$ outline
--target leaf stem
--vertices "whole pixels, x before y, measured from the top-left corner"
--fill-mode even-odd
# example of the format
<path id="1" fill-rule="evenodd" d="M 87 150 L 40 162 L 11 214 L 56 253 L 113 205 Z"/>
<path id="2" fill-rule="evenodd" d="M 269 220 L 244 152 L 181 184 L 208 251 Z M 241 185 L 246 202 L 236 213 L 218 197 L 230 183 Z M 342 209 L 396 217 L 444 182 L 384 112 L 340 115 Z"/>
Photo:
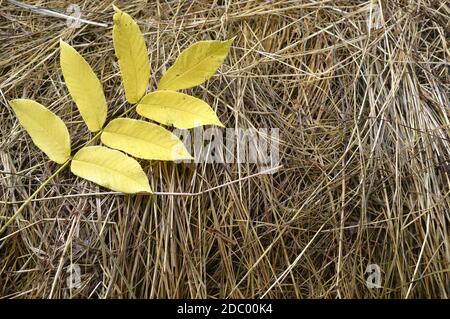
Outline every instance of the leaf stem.
<path id="1" fill-rule="evenodd" d="M 65 162 L 49 177 L 37 188 L 35 192 L 26 199 L 18 209 L 8 220 L 5 225 L 0 228 L 0 237 L 7 228 L 21 213 L 28 204 L 31 203 L 34 198 L 43 188 L 65 168 L 67 167 L 70 162 L 71 162 L 72 158 L 70 158 Z M 100 136 L 103 131 L 103 128 L 97 132 L 96 135 L 83 145 L 84 148 L 93 142 Z M 127 110 L 122 113 L 119 117 L 121 117 L 125 115 L 135 108 L 142 98 L 138 102 L 134 104 Z"/>
<path id="2" fill-rule="evenodd" d="M 61 165 L 55 172 L 40 185 L 32 195 L 27 198 L 27 199 L 19 208 L 14 214 L 14 215 L 10 217 L 6 224 L 1 227 L 0 230 L 0 235 L 4 232 L 9 225 L 19 216 L 24 209 L 41 190 L 55 177 L 70 163 L 71 159 L 69 159 Z"/>

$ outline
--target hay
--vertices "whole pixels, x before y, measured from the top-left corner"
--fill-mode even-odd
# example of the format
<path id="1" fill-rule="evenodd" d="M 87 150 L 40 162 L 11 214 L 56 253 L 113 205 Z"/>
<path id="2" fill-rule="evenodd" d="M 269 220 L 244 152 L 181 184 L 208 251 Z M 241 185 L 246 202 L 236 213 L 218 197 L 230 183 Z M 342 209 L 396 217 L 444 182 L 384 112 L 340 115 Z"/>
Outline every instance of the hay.
<path id="1" fill-rule="evenodd" d="M 308 0 L 296 1 L 151 1 L 119 1 L 117 5 L 137 19 L 145 35 L 151 59 L 151 85 L 153 90 L 162 72 L 170 65 L 181 50 L 197 40 L 236 37 L 230 56 L 216 77 L 190 93 L 209 101 L 227 127 L 275 127 L 280 129 L 280 160 L 283 167 L 274 174 L 258 174 L 254 164 L 200 164 L 144 163 L 155 192 L 200 193 L 188 195 L 125 196 L 112 193 L 71 175 L 67 168 L 52 180 L 0 237 L 0 296 L 14 298 L 225 298 L 387 298 L 450 297 L 450 220 L 449 51 L 448 43 L 450 7 L 444 1 L 406 1 Z M 110 1 L 79 1 L 85 19 L 108 27 L 84 24 L 79 28 L 67 28 L 65 20 L 22 8 L 9 1 L 0 1 L 0 226 L 5 224 L 23 202 L 59 167 L 36 148 L 18 123 L 7 100 L 23 97 L 34 99 L 49 107 L 67 122 L 75 150 L 91 137 L 67 92 L 59 67 L 58 39 L 63 38 L 80 50 L 103 80 L 111 118 L 127 108 L 113 51 L 111 36 L 112 5 Z M 376 263 L 382 271 L 381 289 L 368 289 L 366 267 Z M 70 264 L 80 265 L 80 287 L 70 289 L 67 284 Z M 71 1 L 29 1 L 33 4 L 64 12 Z"/>

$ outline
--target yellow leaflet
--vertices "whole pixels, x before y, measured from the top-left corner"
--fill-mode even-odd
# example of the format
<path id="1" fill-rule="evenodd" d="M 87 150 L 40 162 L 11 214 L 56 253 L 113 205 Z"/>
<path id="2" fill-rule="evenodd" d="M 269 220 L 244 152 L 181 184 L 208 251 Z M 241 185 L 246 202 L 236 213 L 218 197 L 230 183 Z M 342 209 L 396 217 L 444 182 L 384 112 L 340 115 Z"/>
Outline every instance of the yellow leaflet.
<path id="1" fill-rule="evenodd" d="M 114 22 L 113 31 L 113 41 L 116 57 L 117 55 L 120 71 L 121 71 L 126 98 L 128 102 L 134 104 L 144 95 L 149 81 L 150 73 L 148 54 L 145 42 L 138 26 L 131 17 L 114 6 L 115 13 L 113 18 Z"/>
<path id="2" fill-rule="evenodd" d="M 182 52 L 173 64 L 162 77 L 157 88 L 163 90 L 177 90 L 190 88 L 198 85 L 209 79 L 217 70 L 222 64 L 230 49 L 233 39 L 225 41 L 199 41 L 189 47 Z"/>
<path id="3" fill-rule="evenodd" d="M 67 128 L 62 120 L 57 116 L 42 105 L 32 100 L 22 99 L 16 99 L 9 102 L 21 124 L 30 135 L 35 145 L 40 149 L 52 160 L 60 164 L 61 164 L 68 160 L 70 156 L 70 137 Z"/>
<path id="4" fill-rule="evenodd" d="M 76 175 L 83 178 L 115 191 L 126 193 L 151 192 L 151 190 L 146 175 L 137 161 L 119 151 L 100 146 L 91 146 L 80 149 L 73 158 L 71 165 L 71 171 Z"/>
<path id="5" fill-rule="evenodd" d="M 90 131 L 95 132 L 101 129 L 106 119 L 107 113 L 107 105 L 102 86 L 99 80 L 87 62 L 75 49 L 61 39 L 60 44 L 60 62 L 63 75 L 69 91 Z"/>
<path id="6" fill-rule="evenodd" d="M 181 93 L 173 91 L 162 90 L 147 94 L 141 101 L 137 107 L 137 113 L 147 118 L 166 125 L 172 125 L 178 128 L 191 128 L 208 124 L 217 125 L 223 127 L 223 125 L 211 107 L 207 103 L 200 99 Z"/>
<path id="7" fill-rule="evenodd" d="M 112 121 L 106 126 L 101 136 L 102 142 L 109 147 L 121 150 L 136 157 L 151 160 L 173 160 L 190 159 L 192 158 L 179 138 L 167 130 L 160 126 L 148 122 L 137 120 L 124 118 L 120 118 Z"/>

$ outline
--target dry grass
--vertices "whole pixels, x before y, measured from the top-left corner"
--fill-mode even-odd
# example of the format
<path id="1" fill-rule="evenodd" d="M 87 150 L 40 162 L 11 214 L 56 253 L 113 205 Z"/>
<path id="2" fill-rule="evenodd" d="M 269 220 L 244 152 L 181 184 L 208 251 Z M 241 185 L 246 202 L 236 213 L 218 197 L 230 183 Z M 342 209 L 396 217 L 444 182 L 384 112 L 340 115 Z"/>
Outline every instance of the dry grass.
<path id="1" fill-rule="evenodd" d="M 283 168 L 273 175 L 257 175 L 195 196 L 124 196 L 110 193 L 64 170 L 41 191 L 0 238 L 0 296 L 16 298 L 56 297 L 61 298 L 259 298 L 387 298 L 450 297 L 450 218 L 449 25 L 450 7 L 445 1 L 365 1 L 351 0 L 231 1 L 118 1 L 118 5 L 137 19 L 145 35 L 152 63 L 151 88 L 182 49 L 197 40 L 237 37 L 231 53 L 220 73 L 206 84 L 189 92 L 209 101 L 227 127 L 275 127 L 280 129 L 280 157 Z M 79 29 L 67 28 L 64 20 L 21 9 L 5 0 L 0 0 L 0 226 L 5 224 L 23 202 L 58 168 L 36 148 L 18 123 L 7 101 L 19 97 L 32 98 L 48 106 L 68 123 L 75 150 L 91 137 L 63 83 L 58 60 L 58 39 L 63 38 L 80 50 L 103 80 L 111 117 L 127 108 L 112 48 L 111 31 L 112 1 L 79 1 L 86 19 L 110 24 L 106 27 L 84 25 Z M 175 164 L 154 162 L 144 163 L 153 189 L 160 192 L 199 192 L 257 173 L 254 164 Z M 382 271 L 382 289 L 367 289 L 365 271 L 368 264 L 378 264 Z M 81 266 L 81 288 L 67 288 L 67 269 L 72 262 Z M 72 1 L 29 1 L 34 4 L 64 10 Z"/>

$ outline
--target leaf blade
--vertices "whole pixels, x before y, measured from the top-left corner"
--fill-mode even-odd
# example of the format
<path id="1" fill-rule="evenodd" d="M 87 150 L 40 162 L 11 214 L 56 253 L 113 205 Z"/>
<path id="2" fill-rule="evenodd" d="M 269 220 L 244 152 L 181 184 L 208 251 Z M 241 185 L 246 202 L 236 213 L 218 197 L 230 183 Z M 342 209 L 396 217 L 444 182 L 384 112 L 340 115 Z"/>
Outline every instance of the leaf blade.
<path id="1" fill-rule="evenodd" d="M 62 120 L 56 115 L 41 104 L 32 100 L 24 99 L 16 99 L 9 102 L 19 120 L 20 123 L 28 133 L 36 146 L 40 149 L 53 161 L 62 164 L 70 158 L 70 137 L 66 126 Z"/>
<path id="2" fill-rule="evenodd" d="M 127 193 L 151 192 L 147 177 L 145 173 L 138 162 L 132 158 L 119 151 L 106 148 L 102 146 L 89 146 L 81 149 L 74 155 L 71 165 L 71 170 L 73 174 L 112 190 Z"/>
<path id="3" fill-rule="evenodd" d="M 96 132 L 102 128 L 106 119 L 107 113 L 107 105 L 102 85 L 87 61 L 71 46 L 67 43 L 61 40 L 60 43 L 60 64 L 66 85 L 82 117 L 91 132 Z"/>
<path id="4" fill-rule="evenodd" d="M 131 17 L 114 6 L 115 13 L 113 18 L 114 22 L 113 31 L 113 43 L 120 70 L 122 75 L 123 82 L 126 98 L 128 102 L 134 104 L 144 95 L 148 85 L 150 74 L 149 59 L 145 42 L 139 27 Z"/>
<path id="5" fill-rule="evenodd" d="M 162 77 L 158 85 L 158 90 L 177 90 L 190 88 L 198 85 L 209 79 L 218 69 L 222 64 L 229 52 L 232 43 L 234 39 L 222 41 L 213 40 L 196 42 L 181 53 L 173 64 Z"/>
<path id="6" fill-rule="evenodd" d="M 136 110 L 140 115 L 165 125 L 172 125 L 181 129 L 186 129 L 209 124 L 224 127 L 214 111 L 207 103 L 202 100 L 186 94 L 178 92 L 166 90 L 152 92 L 143 97 Z"/>
<path id="7" fill-rule="evenodd" d="M 158 125 L 143 121 L 125 118 L 119 118 L 110 122 L 105 128 L 101 136 L 102 143 L 112 148 L 120 150 L 136 157 L 151 160 L 179 160 L 192 158 L 181 141 L 173 134 L 169 131 Z"/>

